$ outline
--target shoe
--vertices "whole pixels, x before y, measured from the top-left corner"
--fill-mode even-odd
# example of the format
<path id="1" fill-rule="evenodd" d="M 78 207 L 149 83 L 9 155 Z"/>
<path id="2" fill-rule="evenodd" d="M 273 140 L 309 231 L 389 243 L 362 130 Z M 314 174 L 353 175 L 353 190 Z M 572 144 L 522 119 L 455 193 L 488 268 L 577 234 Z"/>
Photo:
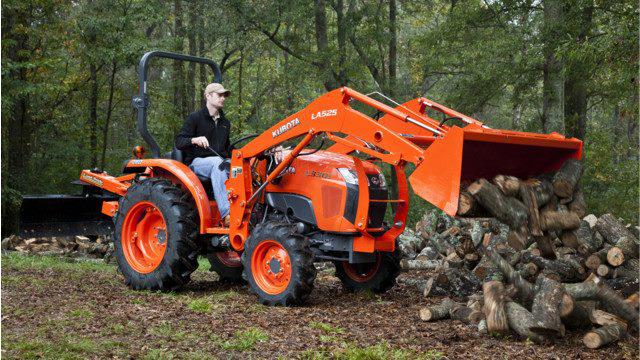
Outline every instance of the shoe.
<path id="1" fill-rule="evenodd" d="M 228 215 L 224 217 L 222 223 L 223 221 L 223 226 L 228 227 L 229 227 L 230 223 L 230 215 Z"/>

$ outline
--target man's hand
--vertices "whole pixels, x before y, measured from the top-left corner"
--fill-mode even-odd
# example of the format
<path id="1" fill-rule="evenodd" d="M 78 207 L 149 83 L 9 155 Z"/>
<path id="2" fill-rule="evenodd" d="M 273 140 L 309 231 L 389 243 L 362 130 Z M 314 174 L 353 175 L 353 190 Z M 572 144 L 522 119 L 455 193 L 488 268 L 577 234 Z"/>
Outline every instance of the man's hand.
<path id="1" fill-rule="evenodd" d="M 279 145 L 272 150 L 273 152 L 276 164 L 278 164 L 283 161 L 284 157 L 283 151 L 284 149 L 283 147 Z"/>
<path id="2" fill-rule="evenodd" d="M 191 139 L 191 143 L 194 145 L 204 148 L 205 148 L 209 147 L 209 143 L 206 137 L 205 136 L 201 136 L 199 137 L 195 137 Z"/>

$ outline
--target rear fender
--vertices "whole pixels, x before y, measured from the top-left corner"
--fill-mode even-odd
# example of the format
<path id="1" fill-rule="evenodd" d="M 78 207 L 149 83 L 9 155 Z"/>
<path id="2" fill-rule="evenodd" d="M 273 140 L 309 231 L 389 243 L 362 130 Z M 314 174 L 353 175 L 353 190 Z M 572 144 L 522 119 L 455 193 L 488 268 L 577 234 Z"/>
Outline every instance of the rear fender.
<path id="1" fill-rule="evenodd" d="M 207 195 L 200 181 L 190 168 L 178 161 L 167 159 L 133 159 L 126 164 L 125 169 L 130 168 L 144 168 L 149 167 L 155 175 L 159 176 L 166 177 L 175 183 L 179 183 L 185 189 L 189 191 L 195 203 L 199 216 L 200 221 L 199 225 L 200 229 L 200 233 L 205 233 L 207 228 L 211 227 L 212 223 L 212 213 Z"/>

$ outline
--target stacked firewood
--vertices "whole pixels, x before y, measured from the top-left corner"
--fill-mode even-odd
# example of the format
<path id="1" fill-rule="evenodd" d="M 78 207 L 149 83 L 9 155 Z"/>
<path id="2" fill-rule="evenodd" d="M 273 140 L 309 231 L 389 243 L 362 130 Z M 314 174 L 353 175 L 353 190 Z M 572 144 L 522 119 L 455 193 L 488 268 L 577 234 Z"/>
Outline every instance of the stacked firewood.
<path id="1" fill-rule="evenodd" d="M 414 249 L 415 256 L 402 260 L 403 269 L 434 269 L 429 279 L 404 279 L 422 290 L 425 296 L 447 296 L 440 304 L 423 308 L 420 312 L 421 319 L 428 321 L 451 318 L 478 325 L 478 331 L 495 334 L 512 333 L 539 343 L 552 342 L 565 334 L 566 330 L 588 330 L 583 340 L 588 347 L 597 348 L 618 340 L 638 328 L 638 228 L 623 225 L 610 214 L 597 217 L 588 215 L 583 195 L 577 186 L 582 172 L 581 162 L 569 160 L 554 174 L 524 180 L 500 175 L 491 180 L 481 179 L 462 187 L 458 216 L 482 216 L 482 218 L 457 218 L 439 222 L 434 231 L 423 231 L 423 224 L 417 223 L 416 234 L 426 237 L 423 249 Z"/>
<path id="2" fill-rule="evenodd" d="M 24 238 L 12 235 L 2 240 L 0 248 L 4 251 L 15 251 L 21 253 L 47 255 L 63 255 L 73 257 L 80 257 L 104 259 L 107 263 L 114 261 L 113 254 L 113 242 L 104 237 L 98 237 L 93 240 L 84 236 L 61 237 Z"/>

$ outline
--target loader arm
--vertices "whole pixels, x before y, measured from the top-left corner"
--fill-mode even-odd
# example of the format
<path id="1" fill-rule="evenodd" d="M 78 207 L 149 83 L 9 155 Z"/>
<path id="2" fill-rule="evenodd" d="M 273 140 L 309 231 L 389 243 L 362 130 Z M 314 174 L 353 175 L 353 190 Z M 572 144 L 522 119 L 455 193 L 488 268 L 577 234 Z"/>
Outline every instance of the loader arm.
<path id="1" fill-rule="evenodd" d="M 270 182 L 283 170 L 287 168 L 304 147 L 322 132 L 331 140 L 353 151 L 358 151 L 396 167 L 398 171 L 404 173 L 403 167 L 407 163 L 412 163 L 418 166 L 423 162 L 425 154 L 422 148 L 381 123 L 350 107 L 350 101 L 355 100 L 380 111 L 399 122 L 408 123 L 437 135 L 443 135 L 442 131 L 433 120 L 417 119 L 415 115 L 395 109 L 349 88 L 344 87 L 330 92 L 318 98 L 303 109 L 279 122 L 242 148 L 234 151 L 232 155 L 230 178 L 227 183 L 231 207 L 231 225 L 229 231 L 232 245 L 237 250 L 241 250 L 249 233 L 248 222 L 254 203 L 263 187 L 254 189 L 251 183 L 251 173 L 250 160 L 267 150 L 288 140 L 304 136 L 302 140 L 269 175 L 263 184 Z M 457 194 L 443 194 L 421 191 L 422 184 L 411 182 L 414 191 L 438 206 L 444 207 L 443 200 L 457 204 Z M 404 229 L 408 199 L 407 189 L 401 196 L 407 198 L 399 212 L 405 216 L 398 227 L 385 237 L 388 239 Z M 366 235 L 366 209 L 359 203 L 357 228 Z M 373 252 L 373 238 L 369 237 L 362 247 Z M 363 173 L 362 165 L 356 160 L 356 168 Z M 360 141 L 355 141 L 348 136 L 355 134 Z M 453 188 L 458 189 L 459 183 L 454 180 Z M 361 187 L 361 191 L 367 191 L 366 187 Z M 453 174 L 451 178 L 460 178 Z M 347 137 L 338 136 L 344 133 Z"/>
<path id="2" fill-rule="evenodd" d="M 279 122 L 242 148 L 233 152 L 230 178 L 227 183 L 231 205 L 232 222 L 229 231 L 232 247 L 241 251 L 249 232 L 248 221 L 255 201 L 266 184 L 278 176 L 315 137 L 323 133 L 335 143 L 329 150 L 345 154 L 358 151 L 396 167 L 396 173 L 403 170 L 405 163 L 413 163 L 417 167 L 408 179 L 414 192 L 451 216 L 456 214 L 461 180 L 470 180 L 480 177 L 491 177 L 500 173 L 525 177 L 556 170 L 567 158 L 581 158 L 582 142 L 577 139 L 567 139 L 562 135 L 554 133 L 548 135 L 490 129 L 481 122 L 425 98 L 415 99 L 393 108 L 347 87 L 343 87 L 322 95 L 303 109 Z M 266 150 L 304 135 L 301 141 L 256 190 L 252 185 L 250 160 Z M 425 114 L 427 108 L 468 123 L 464 128 L 442 124 Z M 376 120 L 350 107 L 350 101 L 356 101 L 380 111 L 385 116 Z M 372 238 L 366 233 L 366 221 L 357 222 L 357 227 L 366 239 L 364 248 L 373 251 Z M 365 210 L 358 204 L 358 220 L 366 220 Z M 400 212 L 405 212 L 408 205 L 408 198 L 404 202 Z M 391 229 L 392 235 L 397 235 L 397 229 Z M 404 229 L 404 218 L 399 228 Z"/>

